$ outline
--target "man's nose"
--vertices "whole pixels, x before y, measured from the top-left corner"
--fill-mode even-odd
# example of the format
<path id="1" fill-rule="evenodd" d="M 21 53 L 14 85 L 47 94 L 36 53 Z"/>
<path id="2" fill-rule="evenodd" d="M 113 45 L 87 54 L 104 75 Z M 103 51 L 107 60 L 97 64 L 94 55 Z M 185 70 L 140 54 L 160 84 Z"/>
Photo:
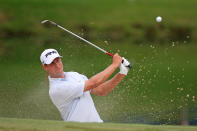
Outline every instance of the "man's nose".
<path id="1" fill-rule="evenodd" d="M 54 64 L 58 67 L 61 65 L 59 64 L 61 63 L 57 62 Z"/>

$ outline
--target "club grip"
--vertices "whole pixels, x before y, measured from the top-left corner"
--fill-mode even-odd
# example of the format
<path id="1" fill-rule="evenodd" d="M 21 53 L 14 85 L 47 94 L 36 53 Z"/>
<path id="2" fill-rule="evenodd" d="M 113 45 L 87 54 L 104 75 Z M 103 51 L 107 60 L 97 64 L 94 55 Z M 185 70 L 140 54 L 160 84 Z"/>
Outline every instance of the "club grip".
<path id="1" fill-rule="evenodd" d="M 106 52 L 106 54 L 112 57 L 114 56 L 114 55 L 108 52 Z M 125 67 L 131 68 L 131 65 L 129 65 Z M 125 60 L 122 60 L 122 64 L 124 61 Z"/>
<path id="2" fill-rule="evenodd" d="M 112 57 L 113 57 L 113 54 L 112 54 L 108 52 L 106 52 L 106 54 Z"/>

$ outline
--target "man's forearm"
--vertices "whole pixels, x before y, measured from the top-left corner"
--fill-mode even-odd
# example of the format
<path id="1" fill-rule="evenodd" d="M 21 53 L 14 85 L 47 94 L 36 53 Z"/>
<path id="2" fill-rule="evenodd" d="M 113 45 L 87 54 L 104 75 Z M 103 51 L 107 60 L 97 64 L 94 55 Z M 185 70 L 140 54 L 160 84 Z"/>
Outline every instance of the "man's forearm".
<path id="1" fill-rule="evenodd" d="M 101 84 L 108 79 L 116 69 L 118 67 L 116 67 L 112 64 L 109 66 L 103 71 L 97 74 L 90 78 L 90 80 L 95 81 L 93 82 L 98 83 L 99 86 Z"/>
<path id="2" fill-rule="evenodd" d="M 112 64 L 109 66 L 103 71 L 95 75 L 88 80 L 88 82 L 86 82 L 85 90 L 83 91 L 86 91 L 96 87 L 105 82 L 112 74 L 117 68 L 117 66 L 113 64 Z"/>
<path id="3" fill-rule="evenodd" d="M 92 89 L 91 93 L 94 94 L 103 96 L 106 95 L 112 91 L 122 80 L 125 76 L 125 75 L 119 73 L 115 75 L 111 80 L 107 81 L 99 86 L 93 89 Z"/>

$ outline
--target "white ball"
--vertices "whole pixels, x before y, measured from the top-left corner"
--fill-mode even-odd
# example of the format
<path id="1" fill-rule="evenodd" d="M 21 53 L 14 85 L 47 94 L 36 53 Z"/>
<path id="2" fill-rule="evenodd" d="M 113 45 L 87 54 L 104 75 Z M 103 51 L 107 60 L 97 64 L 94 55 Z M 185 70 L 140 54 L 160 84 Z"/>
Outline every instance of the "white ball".
<path id="1" fill-rule="evenodd" d="M 156 21 L 159 22 L 163 21 L 162 20 L 162 17 L 158 16 L 157 18 L 156 16 Z"/>

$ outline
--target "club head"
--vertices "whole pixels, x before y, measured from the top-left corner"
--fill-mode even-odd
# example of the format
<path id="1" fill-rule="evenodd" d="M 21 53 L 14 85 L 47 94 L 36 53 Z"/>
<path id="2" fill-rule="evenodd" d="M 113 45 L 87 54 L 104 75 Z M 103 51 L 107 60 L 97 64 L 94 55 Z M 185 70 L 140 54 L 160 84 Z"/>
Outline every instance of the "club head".
<path id="1" fill-rule="evenodd" d="M 48 20 L 44 20 L 40 22 L 43 24 L 44 24 L 50 21 Z"/>
<path id="2" fill-rule="evenodd" d="M 49 28 L 55 25 L 56 26 L 58 25 L 54 22 L 49 20 L 44 20 L 40 22 L 42 23 L 41 24 L 45 25 L 44 26 Z"/>

